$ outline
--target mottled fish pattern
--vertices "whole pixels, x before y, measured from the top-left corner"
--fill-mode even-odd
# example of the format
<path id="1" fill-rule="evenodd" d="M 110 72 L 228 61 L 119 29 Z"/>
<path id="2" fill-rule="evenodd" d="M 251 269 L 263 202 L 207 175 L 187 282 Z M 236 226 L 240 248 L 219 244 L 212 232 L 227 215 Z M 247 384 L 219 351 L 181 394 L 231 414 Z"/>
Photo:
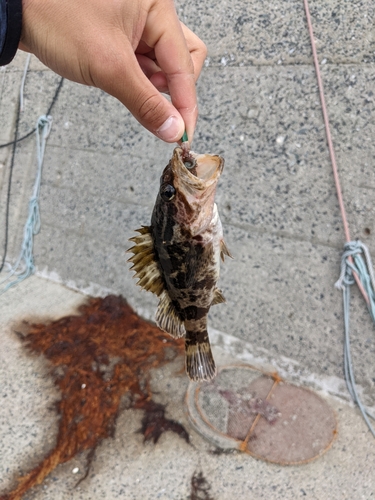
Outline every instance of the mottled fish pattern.
<path id="1" fill-rule="evenodd" d="M 217 372 L 212 354 L 207 329 L 207 317 L 211 305 L 226 301 L 216 285 L 219 277 L 220 259 L 224 260 L 224 255 L 230 255 L 224 242 L 221 224 L 214 198 L 217 184 L 225 162 L 219 155 L 199 155 L 179 147 L 174 150 L 172 158 L 161 176 L 160 187 L 153 213 L 150 226 L 144 226 L 138 230 L 139 235 L 131 238 L 135 245 L 128 250 L 134 254 L 129 260 L 141 287 L 156 294 L 160 299 L 156 315 L 157 325 L 163 330 L 175 337 L 185 336 L 186 370 L 189 378 L 195 381 L 212 379 Z"/>

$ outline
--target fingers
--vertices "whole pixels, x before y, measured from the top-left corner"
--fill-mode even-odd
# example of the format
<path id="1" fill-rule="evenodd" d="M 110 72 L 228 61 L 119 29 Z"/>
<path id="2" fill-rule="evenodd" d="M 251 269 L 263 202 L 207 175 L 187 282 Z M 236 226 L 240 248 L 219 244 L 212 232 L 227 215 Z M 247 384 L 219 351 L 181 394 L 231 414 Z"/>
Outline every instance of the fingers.
<path id="1" fill-rule="evenodd" d="M 155 60 L 151 58 L 147 55 L 137 54 L 136 52 L 136 57 L 139 65 L 144 73 L 147 77 L 149 79 L 151 78 L 153 74 L 154 74 L 161 71 L 160 68 Z"/>
<path id="2" fill-rule="evenodd" d="M 138 62 L 145 74 L 159 91 L 165 93 L 169 93 L 167 80 L 156 60 L 155 55 L 155 51 L 145 44 L 145 42 L 141 41 L 136 51 L 136 54 Z M 193 64 L 195 81 L 197 81 L 203 66 L 207 53 L 206 45 L 188 28 L 182 23 L 180 23 Z"/>
<path id="3" fill-rule="evenodd" d="M 158 4 L 150 10 L 145 26 L 143 39 L 149 47 L 153 47 L 156 59 L 158 64 L 165 75 L 172 103 L 184 121 L 189 140 L 192 141 L 198 113 L 195 83 L 196 79 L 195 71 L 199 74 L 202 64 L 202 52 L 196 39 L 185 26 L 185 32 L 188 36 L 189 42 L 185 38 L 183 28 L 177 17 L 173 4 L 171 1 L 169 10 L 158 8 Z M 190 54 L 188 43 L 193 50 L 196 68 Z M 168 0 L 163 4 L 168 6 Z"/>
<path id="4" fill-rule="evenodd" d="M 197 81 L 203 66 L 207 53 L 206 45 L 188 28 L 182 23 L 180 23 L 184 34 L 188 50 L 190 54 L 193 63 L 195 80 Z M 135 52 L 136 52 L 137 58 L 140 54 L 139 62 L 141 66 L 144 64 L 153 70 L 144 73 L 150 78 L 151 75 L 157 71 L 160 71 L 160 67 L 157 65 L 157 61 L 155 55 L 155 51 L 141 40 Z M 157 68 L 153 66 L 155 64 Z"/>
<path id="5" fill-rule="evenodd" d="M 121 101 L 144 127 L 163 140 L 170 143 L 177 142 L 183 134 L 185 126 L 183 118 L 175 106 L 162 95 L 157 87 L 166 87 L 165 77 L 161 75 L 159 83 L 155 86 L 147 77 L 155 70 L 156 66 L 138 56 L 136 57 L 130 44 L 121 44 L 121 50 L 117 53 L 106 54 L 105 60 L 97 58 L 91 70 L 91 75 L 95 85 L 101 88 Z M 152 75 L 151 79 L 158 78 L 158 71 Z"/>
<path id="6" fill-rule="evenodd" d="M 119 99 L 143 126 L 166 142 L 178 142 L 186 129 L 190 142 L 193 136 L 197 115 L 197 104 L 195 84 L 202 67 L 206 52 L 203 42 L 178 20 L 173 0 L 125 0 L 109 3 L 105 0 L 65 0 L 61 3 L 57 0 L 23 0 L 23 30 L 20 48 L 31 51 L 45 64 L 62 76 L 77 82 L 98 87 Z M 171 102 L 160 93 L 169 92 Z"/>
<path id="7" fill-rule="evenodd" d="M 181 25 L 173 8 L 170 20 L 165 14 L 161 17 L 158 11 L 149 13 L 143 33 L 142 39 L 138 45 L 136 57 L 130 47 L 125 48 L 122 43 L 122 53 L 118 55 L 117 64 L 111 63 L 107 72 L 101 68 L 101 73 L 106 75 L 105 81 L 98 82 L 96 79 L 96 84 L 119 99 L 131 112 L 143 126 L 166 142 L 178 142 L 186 129 L 190 143 L 193 137 L 197 116 L 197 103 L 195 85 L 203 64 L 206 53 L 205 45 L 187 28 Z M 171 98 L 170 102 L 159 92 L 169 92 Z"/>
<path id="8" fill-rule="evenodd" d="M 206 46 L 202 40 L 196 35 L 186 26 L 181 22 L 180 22 L 189 52 L 193 63 L 194 69 L 194 75 L 196 82 L 201 72 L 203 65 L 207 55 L 207 50 Z"/>

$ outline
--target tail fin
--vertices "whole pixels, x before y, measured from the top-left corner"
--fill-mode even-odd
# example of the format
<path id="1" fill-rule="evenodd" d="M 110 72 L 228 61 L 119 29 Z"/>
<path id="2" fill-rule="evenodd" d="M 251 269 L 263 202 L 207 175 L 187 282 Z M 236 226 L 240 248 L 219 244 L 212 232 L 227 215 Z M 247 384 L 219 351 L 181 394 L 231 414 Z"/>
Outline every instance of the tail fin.
<path id="1" fill-rule="evenodd" d="M 209 341 L 207 332 L 199 332 L 199 334 L 188 332 L 186 334 L 185 350 L 186 354 L 186 371 L 190 379 L 194 381 L 208 381 L 215 377 L 216 373 L 216 367 Z"/>

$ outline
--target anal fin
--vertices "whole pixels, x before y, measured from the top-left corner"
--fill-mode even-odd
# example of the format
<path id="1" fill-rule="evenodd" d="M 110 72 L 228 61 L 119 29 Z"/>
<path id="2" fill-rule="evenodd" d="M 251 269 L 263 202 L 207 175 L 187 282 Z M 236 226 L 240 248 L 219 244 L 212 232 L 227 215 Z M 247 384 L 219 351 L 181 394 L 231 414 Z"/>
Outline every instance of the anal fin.
<path id="1" fill-rule="evenodd" d="M 166 332 L 175 338 L 179 338 L 185 335 L 186 332 L 185 327 L 183 322 L 180 318 L 167 292 L 166 293 L 165 289 L 161 295 L 159 304 L 156 313 L 155 319 L 157 324 L 159 328 Z"/>

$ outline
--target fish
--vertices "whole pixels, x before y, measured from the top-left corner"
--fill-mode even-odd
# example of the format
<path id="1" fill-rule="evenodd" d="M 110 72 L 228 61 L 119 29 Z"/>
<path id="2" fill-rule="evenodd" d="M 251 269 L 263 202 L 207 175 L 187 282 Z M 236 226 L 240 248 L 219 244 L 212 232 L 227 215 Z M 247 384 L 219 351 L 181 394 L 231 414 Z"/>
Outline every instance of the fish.
<path id="1" fill-rule="evenodd" d="M 194 381 L 209 381 L 216 376 L 216 366 L 212 353 L 207 328 L 208 313 L 212 305 L 226 302 L 223 293 L 217 286 L 220 269 L 220 260 L 224 261 L 224 257 L 231 255 L 224 241 L 222 226 L 214 198 L 218 181 L 224 167 L 224 160 L 220 155 L 198 154 L 183 147 L 176 147 L 168 164 L 161 175 L 159 190 L 152 214 L 150 226 L 143 226 L 136 231 L 140 233 L 129 240 L 135 244 L 127 251 L 133 254 L 129 260 L 140 287 L 155 294 L 159 299 L 155 320 L 159 328 L 176 338 L 185 337 L 185 366 L 188 377 Z"/>

